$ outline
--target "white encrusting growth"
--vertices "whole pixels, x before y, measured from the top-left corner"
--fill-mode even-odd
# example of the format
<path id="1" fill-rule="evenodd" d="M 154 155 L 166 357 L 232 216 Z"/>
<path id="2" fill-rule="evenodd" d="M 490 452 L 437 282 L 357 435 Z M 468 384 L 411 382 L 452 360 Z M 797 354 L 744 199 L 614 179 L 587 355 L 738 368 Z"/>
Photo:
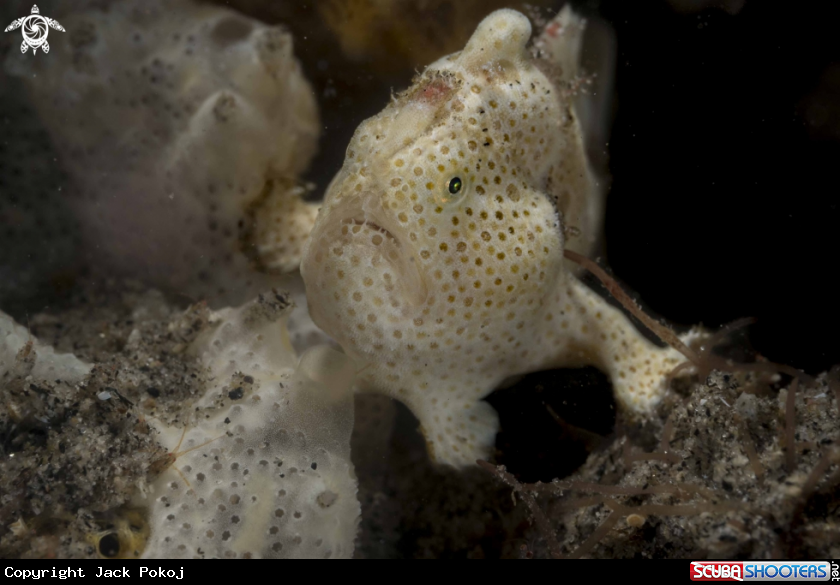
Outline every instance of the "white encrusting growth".
<path id="1" fill-rule="evenodd" d="M 92 366 L 83 362 L 72 354 L 66 353 L 56 353 L 53 347 L 43 344 L 33 337 L 25 327 L 16 323 L 10 316 L 0 311 L 0 382 L 3 382 L 6 376 L 18 376 L 29 377 L 34 381 L 46 381 L 53 383 L 59 380 L 71 385 L 81 382 L 89 373 Z"/>
<path id="2" fill-rule="evenodd" d="M 304 242 L 314 222 L 317 206 L 304 202 L 298 180 L 315 153 L 320 127 L 315 97 L 294 56 L 292 35 L 281 27 L 269 26 L 224 8 L 190 1 L 129 0 L 94 9 L 74 11 L 61 20 L 67 29 L 66 44 L 42 60 L 22 59 L 21 54 L 7 56 L 5 70 L 21 78 L 55 145 L 59 161 L 73 181 L 64 192 L 77 216 L 90 258 L 114 271 L 221 306 L 239 303 L 278 282 L 255 270 L 281 271 L 296 270 Z"/>
<path id="3" fill-rule="evenodd" d="M 355 474 L 350 459 L 350 439 L 353 423 L 353 364 L 345 355 L 323 346 L 311 348 L 298 360 L 290 344 L 285 324 L 289 309 L 284 297 L 267 295 L 240 308 L 223 310 L 212 315 L 213 326 L 194 342 L 191 349 L 207 368 L 208 390 L 190 409 L 180 426 L 167 427 L 158 422 L 152 423 L 161 433 L 161 440 L 175 455 L 153 484 L 149 500 L 138 499 L 138 505 L 149 506 L 150 535 L 144 558 L 351 558 L 360 514 Z"/>

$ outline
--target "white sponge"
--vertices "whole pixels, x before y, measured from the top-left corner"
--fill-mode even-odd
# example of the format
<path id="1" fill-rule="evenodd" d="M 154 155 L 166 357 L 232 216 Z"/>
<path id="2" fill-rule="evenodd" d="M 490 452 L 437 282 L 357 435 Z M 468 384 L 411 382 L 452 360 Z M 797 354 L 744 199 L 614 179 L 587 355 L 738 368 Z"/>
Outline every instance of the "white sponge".
<path id="1" fill-rule="evenodd" d="M 192 348 L 208 368 L 208 390 L 191 411 L 185 435 L 181 427 L 155 423 L 173 454 L 164 464 L 172 463 L 155 481 L 149 517 L 151 534 L 144 558 L 198 557 L 245 558 L 321 558 L 352 557 L 360 513 L 356 480 L 350 457 L 350 439 L 353 423 L 353 365 L 346 356 L 327 347 L 310 348 L 298 365 L 284 326 L 288 311 L 281 296 L 265 296 L 238 309 L 223 310 L 213 316 L 218 325 L 195 342 Z"/>
<path id="2" fill-rule="evenodd" d="M 0 311 L 0 382 L 7 374 L 18 375 L 31 375 L 34 380 L 53 382 L 60 380 L 72 385 L 81 382 L 91 370 L 91 366 L 81 361 L 72 354 L 56 353 L 52 347 L 41 343 L 30 334 L 26 328 L 18 324 L 8 315 Z M 18 372 L 14 370 L 21 365 L 26 368 L 27 372 Z M 26 344 L 33 342 L 27 351 Z M 22 359 L 31 356 L 31 360 Z"/>
<path id="3" fill-rule="evenodd" d="M 186 1 L 128 0 L 95 10 L 75 11 L 60 19 L 67 31 L 47 59 L 22 59 L 20 53 L 6 57 L 6 71 L 24 80 L 29 96 L 55 144 L 59 160 L 76 187 L 64 191 L 80 223 L 93 264 L 224 306 L 239 303 L 277 282 L 253 270 L 254 262 L 268 269 L 287 270 L 296 268 L 301 248 L 315 219 L 316 207 L 303 201 L 297 179 L 315 153 L 320 126 L 314 94 L 294 57 L 292 35 L 281 27 L 271 27 L 223 8 Z"/>

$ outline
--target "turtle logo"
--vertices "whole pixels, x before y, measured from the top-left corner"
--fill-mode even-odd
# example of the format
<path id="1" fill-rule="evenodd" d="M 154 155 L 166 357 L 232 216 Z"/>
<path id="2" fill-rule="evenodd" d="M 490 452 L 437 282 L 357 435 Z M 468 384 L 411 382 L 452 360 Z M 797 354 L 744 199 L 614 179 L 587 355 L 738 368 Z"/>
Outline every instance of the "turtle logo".
<path id="1" fill-rule="evenodd" d="M 30 15 L 15 20 L 5 29 L 5 33 L 22 27 L 23 42 L 21 45 L 21 52 L 25 54 L 28 48 L 32 48 L 34 55 L 39 47 L 44 53 L 48 53 L 50 48 L 47 39 L 49 27 L 62 32 L 66 30 L 55 20 L 40 15 L 37 5 L 33 5 Z"/>

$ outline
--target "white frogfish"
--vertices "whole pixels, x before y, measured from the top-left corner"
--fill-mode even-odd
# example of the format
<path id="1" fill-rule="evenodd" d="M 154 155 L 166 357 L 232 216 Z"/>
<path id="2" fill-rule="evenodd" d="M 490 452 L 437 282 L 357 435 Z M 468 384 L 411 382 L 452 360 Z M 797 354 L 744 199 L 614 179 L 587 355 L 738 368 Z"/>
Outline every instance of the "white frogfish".
<path id="1" fill-rule="evenodd" d="M 498 10 L 482 21 L 464 49 L 429 65 L 414 84 L 377 115 L 361 124 L 348 146 L 344 166 L 332 181 L 304 254 L 301 267 L 311 314 L 316 324 L 333 336 L 356 362 L 363 389 L 387 394 L 405 403 L 419 419 L 432 459 L 458 468 L 488 457 L 498 428 L 497 412 L 482 399 L 510 376 L 544 369 L 596 365 L 610 376 L 619 405 L 635 413 L 649 413 L 665 392 L 665 378 L 684 358 L 674 350 L 659 348 L 642 337 L 625 317 L 579 281 L 564 259 L 564 246 L 588 254 L 600 219 L 590 203 L 597 189 L 589 169 L 571 97 L 546 66 L 526 51 L 532 28 L 526 16 L 512 10 Z"/>

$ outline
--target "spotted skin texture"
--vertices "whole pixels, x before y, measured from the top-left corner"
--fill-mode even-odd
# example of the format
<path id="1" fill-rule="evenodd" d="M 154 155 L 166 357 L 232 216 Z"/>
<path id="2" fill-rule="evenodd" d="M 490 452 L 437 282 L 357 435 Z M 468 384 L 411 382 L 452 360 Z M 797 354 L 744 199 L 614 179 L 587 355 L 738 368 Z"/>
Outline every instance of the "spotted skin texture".
<path id="1" fill-rule="evenodd" d="M 551 367 L 597 365 L 610 375 L 620 404 L 636 412 L 648 412 L 663 394 L 662 377 L 680 361 L 674 351 L 659 349 L 637 334 L 626 318 L 579 282 L 564 263 L 564 227 L 555 205 L 559 177 L 570 168 L 562 157 L 572 149 L 562 128 L 575 123 L 570 107 L 525 50 L 531 31 L 529 20 L 513 10 L 500 10 L 485 18 L 463 51 L 432 64 L 406 92 L 358 128 L 348 148 L 344 166 L 332 182 L 304 253 L 302 271 L 312 318 L 356 360 L 365 389 L 387 394 L 404 402 L 418 418 L 432 458 L 442 463 L 463 467 L 489 455 L 498 427 L 497 414 L 482 398 L 509 376 Z M 461 190 L 450 189 L 455 178 L 461 179 Z M 561 191 L 576 182 L 565 181 Z"/>
<path id="2" fill-rule="evenodd" d="M 255 203 L 249 211 L 253 219 L 253 231 L 245 236 L 245 241 L 253 246 L 253 259 L 258 267 L 265 272 L 287 273 L 297 269 L 301 259 L 303 246 L 314 224 L 320 206 L 304 201 L 305 188 L 280 180 L 266 182 L 264 196 Z M 246 245 L 245 250 L 250 251 Z"/>

